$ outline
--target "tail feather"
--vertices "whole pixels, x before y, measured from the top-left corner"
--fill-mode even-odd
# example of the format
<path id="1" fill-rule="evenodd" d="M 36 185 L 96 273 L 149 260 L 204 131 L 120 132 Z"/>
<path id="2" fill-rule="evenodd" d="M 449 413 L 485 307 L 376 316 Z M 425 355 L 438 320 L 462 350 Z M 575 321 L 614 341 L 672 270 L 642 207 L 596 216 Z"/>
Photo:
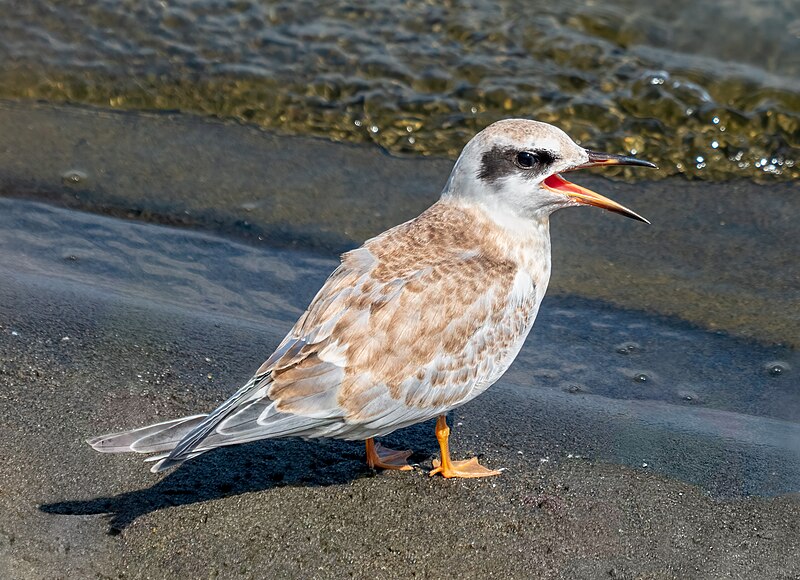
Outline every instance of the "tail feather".
<path id="1" fill-rule="evenodd" d="M 148 462 L 157 461 L 149 470 L 154 473 L 169 469 L 210 450 L 220 447 L 236 445 L 269 438 L 275 438 L 295 436 L 300 437 L 316 437 L 326 435 L 324 422 L 311 418 L 279 413 L 271 407 L 266 420 L 258 421 L 258 414 L 250 414 L 249 421 L 235 423 L 237 430 L 216 431 L 203 440 L 201 444 L 187 454 L 176 457 L 170 450 L 144 460 Z M 337 430 L 341 427 L 337 422 L 331 421 L 328 426 L 333 430 Z"/>
<path id="2" fill-rule="evenodd" d="M 268 438 L 296 436 L 303 437 L 329 436 L 339 432 L 344 424 L 342 412 L 330 410 L 336 407 L 334 397 L 329 393 L 324 393 L 325 413 L 297 414 L 278 411 L 275 403 L 267 394 L 271 381 L 271 367 L 282 360 L 293 361 L 308 342 L 302 338 L 292 338 L 286 340 L 246 384 L 210 413 L 186 417 L 124 432 L 103 435 L 86 441 L 96 450 L 107 453 L 130 452 L 160 454 L 147 460 L 156 461 L 150 471 L 159 472 L 180 464 L 210 449 Z M 317 400 L 319 396 L 314 394 L 305 398 Z"/>
<path id="3" fill-rule="evenodd" d="M 122 432 L 103 435 L 87 440 L 90 446 L 99 452 L 108 453 L 117 453 L 128 452 L 147 453 L 171 451 L 177 443 L 205 419 L 207 415 L 203 414 L 177 419 Z"/>
<path id="4" fill-rule="evenodd" d="M 182 459 L 176 460 L 170 458 L 170 452 L 168 451 L 155 456 L 149 457 L 145 459 L 145 462 L 157 462 L 149 469 L 153 473 L 158 473 L 166 470 L 181 464 L 185 461 L 200 455 L 211 449 L 204 449 L 199 451 L 195 450 Z"/>
<path id="5" fill-rule="evenodd" d="M 235 393 L 210 413 L 175 445 L 168 458 L 164 460 L 163 469 L 169 466 L 178 464 L 191 457 L 194 450 L 212 433 L 216 430 L 217 426 L 242 405 L 246 405 L 251 400 L 263 398 L 266 394 L 266 387 L 271 381 L 271 375 L 272 367 L 281 360 L 292 361 L 307 343 L 306 338 L 297 338 L 287 337 L 279 347 L 267 360 L 251 379 Z M 270 437 L 266 433 L 263 437 Z"/>

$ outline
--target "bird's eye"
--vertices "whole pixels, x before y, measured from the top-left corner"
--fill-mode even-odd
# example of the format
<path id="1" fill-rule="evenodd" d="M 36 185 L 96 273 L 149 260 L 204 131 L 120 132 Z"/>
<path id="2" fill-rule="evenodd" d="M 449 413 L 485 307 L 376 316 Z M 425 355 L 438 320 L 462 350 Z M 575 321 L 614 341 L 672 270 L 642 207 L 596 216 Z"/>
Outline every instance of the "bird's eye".
<path id="1" fill-rule="evenodd" d="M 519 166 L 523 168 L 532 168 L 536 161 L 536 157 L 531 152 L 523 151 L 518 153 L 516 159 Z"/>

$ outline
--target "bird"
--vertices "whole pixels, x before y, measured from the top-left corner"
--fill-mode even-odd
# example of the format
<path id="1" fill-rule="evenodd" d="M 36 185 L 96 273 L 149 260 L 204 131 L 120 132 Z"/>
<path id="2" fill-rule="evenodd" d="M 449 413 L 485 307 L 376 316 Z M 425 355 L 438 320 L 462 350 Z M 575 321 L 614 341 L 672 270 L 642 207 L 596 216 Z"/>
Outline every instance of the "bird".
<path id="1" fill-rule="evenodd" d="M 373 469 L 410 470 L 410 450 L 390 450 L 374 440 L 399 429 L 436 418 L 435 433 L 441 453 L 428 474 L 452 478 L 481 478 L 501 473 L 480 464 L 475 457 L 461 461 L 450 458 L 447 413 L 480 395 L 503 375 L 519 352 L 534 323 L 551 275 L 550 215 L 561 208 L 586 205 L 599 207 L 648 224 L 648 220 L 610 199 L 565 179 L 563 173 L 591 167 L 628 165 L 656 168 L 653 163 L 629 156 L 602 153 L 583 148 L 556 126 L 528 119 L 504 119 L 485 127 L 464 146 L 437 201 L 416 217 L 365 241 L 361 247 L 347 252 L 282 342 L 243 386 L 214 410 L 87 440 L 99 452 L 155 453 L 151 472 L 163 471 L 215 448 L 270 438 L 334 438 L 365 442 L 367 465 Z"/>

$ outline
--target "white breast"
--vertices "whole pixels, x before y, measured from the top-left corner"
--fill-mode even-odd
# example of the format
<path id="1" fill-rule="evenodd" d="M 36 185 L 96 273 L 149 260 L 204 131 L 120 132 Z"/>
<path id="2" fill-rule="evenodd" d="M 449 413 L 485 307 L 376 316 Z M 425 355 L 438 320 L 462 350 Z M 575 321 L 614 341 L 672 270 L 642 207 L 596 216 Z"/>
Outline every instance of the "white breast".
<path id="1" fill-rule="evenodd" d="M 520 271 L 517 275 L 509 296 L 501 324 L 494 328 L 485 331 L 496 336 L 501 347 L 493 354 L 493 364 L 489 367 L 489 372 L 477 381 L 465 402 L 474 398 L 481 394 L 499 379 L 508 369 L 515 359 L 522 347 L 533 325 L 538 312 L 541 301 L 545 293 L 549 276 L 540 275 L 536 281 L 527 271 Z"/>

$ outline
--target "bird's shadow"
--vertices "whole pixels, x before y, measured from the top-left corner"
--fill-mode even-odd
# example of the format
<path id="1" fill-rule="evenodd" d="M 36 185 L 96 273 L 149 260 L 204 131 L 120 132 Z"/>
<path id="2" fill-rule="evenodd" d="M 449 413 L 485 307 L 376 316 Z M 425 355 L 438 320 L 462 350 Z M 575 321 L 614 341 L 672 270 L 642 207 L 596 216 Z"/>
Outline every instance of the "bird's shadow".
<path id="1" fill-rule="evenodd" d="M 363 477 L 371 477 L 376 473 L 365 465 L 363 443 L 330 440 L 308 441 L 290 439 L 264 441 L 218 449 L 207 453 L 185 463 L 149 488 L 86 500 L 71 500 L 39 505 L 39 509 L 45 513 L 63 515 L 106 515 L 109 519 L 108 534 L 115 535 L 121 532 L 142 515 L 165 508 L 190 504 L 284 486 L 325 486 L 341 484 Z M 392 436 L 384 440 L 385 445 L 398 449 L 413 449 L 415 453 L 410 459 L 412 463 L 427 460 L 436 450 L 435 440 L 428 429 L 423 430 L 415 426 L 404 430 L 401 437 Z"/>

